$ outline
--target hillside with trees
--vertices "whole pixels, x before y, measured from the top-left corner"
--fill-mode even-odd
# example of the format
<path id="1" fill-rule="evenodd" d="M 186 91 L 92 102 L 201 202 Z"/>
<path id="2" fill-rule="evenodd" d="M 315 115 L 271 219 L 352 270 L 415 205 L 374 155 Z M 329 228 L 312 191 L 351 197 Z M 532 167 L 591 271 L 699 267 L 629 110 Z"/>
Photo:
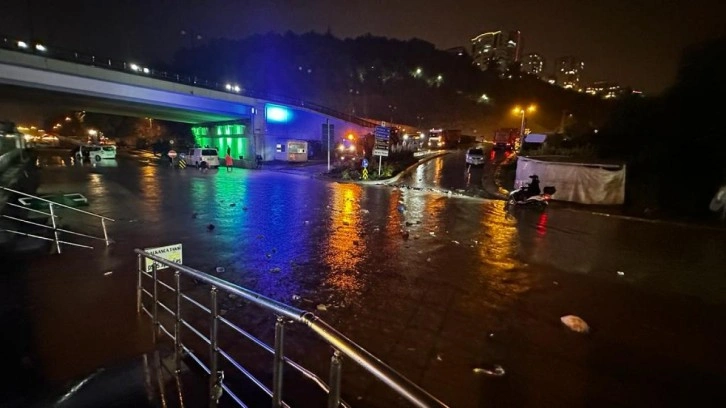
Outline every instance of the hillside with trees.
<path id="1" fill-rule="evenodd" d="M 175 55 L 172 65 L 174 70 L 240 85 L 245 90 L 308 100 L 346 113 L 423 128 L 437 127 L 462 129 L 465 134 L 490 136 L 496 127 L 519 127 L 518 118 L 510 112 L 514 106 L 535 103 L 539 111 L 529 119 L 529 127 L 536 131 L 555 131 L 566 117 L 567 127 L 578 133 L 586 133 L 598 127 L 606 118 L 611 105 L 598 98 L 557 87 L 529 76 L 516 74 L 509 78 L 501 78 L 496 73 L 479 71 L 467 55 L 458 55 L 436 49 L 433 44 L 417 39 L 405 41 L 369 35 L 343 40 L 328 34 L 309 33 L 300 35 L 289 33 L 256 35 L 240 40 L 216 39 L 200 47 L 180 49 Z"/>

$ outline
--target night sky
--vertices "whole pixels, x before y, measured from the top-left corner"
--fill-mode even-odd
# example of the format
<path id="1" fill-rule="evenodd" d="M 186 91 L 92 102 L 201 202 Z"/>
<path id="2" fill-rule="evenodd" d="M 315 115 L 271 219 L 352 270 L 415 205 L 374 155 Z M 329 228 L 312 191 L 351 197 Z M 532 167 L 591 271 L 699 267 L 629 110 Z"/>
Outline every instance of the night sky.
<path id="1" fill-rule="evenodd" d="M 402 39 L 418 38 L 431 42 L 441 49 L 457 46 L 469 46 L 469 39 L 481 32 L 502 29 L 520 29 L 524 35 L 524 52 L 539 52 L 545 56 L 550 72 L 555 58 L 566 55 L 575 55 L 585 62 L 585 81 L 610 80 L 642 90 L 651 95 L 660 92 L 673 82 L 681 50 L 689 44 L 724 34 L 726 7 L 720 0 L 669 1 L 619 0 L 562 0 L 556 1 L 522 0 L 499 1 L 471 0 L 408 0 L 386 1 L 340 0 L 115 0 L 3 0 L 0 15 L 0 32 L 6 35 L 28 37 L 32 34 L 50 44 L 93 51 L 101 55 L 136 60 L 144 63 L 169 59 L 175 49 L 193 43 L 198 33 L 204 40 L 217 37 L 239 38 L 255 33 L 292 31 L 298 33 L 311 31 L 324 32 L 329 28 L 337 38 L 355 37 L 366 33 Z M 180 36 L 182 29 L 193 36 Z"/>

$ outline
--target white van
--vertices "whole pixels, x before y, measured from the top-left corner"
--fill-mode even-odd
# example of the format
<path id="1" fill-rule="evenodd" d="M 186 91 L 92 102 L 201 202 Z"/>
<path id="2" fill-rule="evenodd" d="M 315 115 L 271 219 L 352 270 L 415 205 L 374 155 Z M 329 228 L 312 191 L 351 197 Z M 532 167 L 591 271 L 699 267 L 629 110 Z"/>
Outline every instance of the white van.
<path id="1" fill-rule="evenodd" d="M 81 147 L 82 152 L 81 154 L 90 158 L 96 161 L 100 161 L 103 159 L 116 159 L 116 147 L 112 145 L 87 145 Z"/>
<path id="2" fill-rule="evenodd" d="M 186 156 L 186 161 L 188 165 L 192 166 L 199 167 L 201 162 L 205 161 L 210 168 L 218 168 L 220 164 L 219 159 L 219 154 L 217 149 L 211 148 L 191 148 Z"/>

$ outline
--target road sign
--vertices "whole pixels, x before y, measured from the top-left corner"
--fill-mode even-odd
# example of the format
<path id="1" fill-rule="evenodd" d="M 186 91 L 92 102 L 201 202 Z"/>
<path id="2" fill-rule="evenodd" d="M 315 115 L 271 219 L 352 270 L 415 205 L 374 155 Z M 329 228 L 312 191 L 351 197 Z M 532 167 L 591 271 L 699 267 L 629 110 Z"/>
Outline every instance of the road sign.
<path id="1" fill-rule="evenodd" d="M 172 160 L 173 159 L 177 157 L 177 152 L 174 150 L 172 149 L 167 152 L 168 158 L 169 156 Z"/>
<path id="2" fill-rule="evenodd" d="M 374 130 L 374 136 L 378 139 L 384 139 L 388 140 L 390 137 L 390 128 L 385 127 L 381 126 L 376 126 Z"/>
<path id="3" fill-rule="evenodd" d="M 161 247 L 145 248 L 144 251 L 175 263 L 182 264 L 182 243 Z M 159 263 L 145 257 L 144 260 L 145 268 L 146 272 L 152 272 L 153 265 L 156 264 L 158 270 L 168 268 L 168 266 Z"/>
<path id="4" fill-rule="evenodd" d="M 361 163 L 361 165 L 364 169 L 368 167 L 369 163 L 367 159 L 365 158 L 364 157 Z"/>
<path id="5" fill-rule="evenodd" d="M 374 149 L 373 151 L 373 155 L 376 155 L 384 157 L 388 157 L 389 153 L 388 149 Z"/>

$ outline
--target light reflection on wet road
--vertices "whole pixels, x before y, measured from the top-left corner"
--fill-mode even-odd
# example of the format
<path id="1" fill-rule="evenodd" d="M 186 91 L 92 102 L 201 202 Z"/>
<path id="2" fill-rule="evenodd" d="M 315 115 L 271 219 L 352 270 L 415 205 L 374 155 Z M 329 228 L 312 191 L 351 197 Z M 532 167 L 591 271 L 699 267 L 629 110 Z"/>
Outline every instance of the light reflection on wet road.
<path id="1" fill-rule="evenodd" d="M 120 157 L 116 166 L 64 167 L 58 158 L 44 158 L 43 190 L 85 193 L 91 202 L 89 209 L 118 219 L 110 233 L 119 242 L 111 249 L 108 263 L 127 270 L 115 279 L 130 279 L 134 260 L 132 248 L 184 243 L 184 264 L 211 273 L 219 266 L 226 268 L 221 276 L 281 301 L 311 310 L 320 303 L 332 307 L 322 317 L 453 406 L 560 406 L 665 405 L 686 400 L 693 387 L 716 398 L 715 389 L 724 384 L 724 334 L 710 333 L 724 317 L 726 248 L 725 232 L 637 222 L 551 208 L 545 213 L 527 211 L 505 212 L 502 202 L 456 197 L 402 188 L 333 183 L 287 174 L 237 169 L 232 172 L 183 170 L 139 164 L 135 159 Z M 432 160 L 401 181 L 416 187 L 479 188 L 473 180 L 481 178 L 481 169 L 466 170 L 461 152 Z M 575 337 L 559 327 L 559 316 L 571 313 L 583 315 L 596 329 L 590 337 Z M 472 368 L 494 363 L 502 364 L 509 373 L 503 381 L 472 375 Z M 108 297 L 109 302 L 133 302 L 133 291 Z M 55 303 L 38 296 L 34 308 L 41 311 Z M 57 260 L 88 255 L 82 252 L 70 251 Z M 662 370 L 669 366 L 683 372 L 662 376 Z M 640 364 L 652 364 L 653 372 L 640 368 Z M 55 377 L 68 375 L 56 366 Z M 44 356 L 52 362 L 51 349 Z"/>

